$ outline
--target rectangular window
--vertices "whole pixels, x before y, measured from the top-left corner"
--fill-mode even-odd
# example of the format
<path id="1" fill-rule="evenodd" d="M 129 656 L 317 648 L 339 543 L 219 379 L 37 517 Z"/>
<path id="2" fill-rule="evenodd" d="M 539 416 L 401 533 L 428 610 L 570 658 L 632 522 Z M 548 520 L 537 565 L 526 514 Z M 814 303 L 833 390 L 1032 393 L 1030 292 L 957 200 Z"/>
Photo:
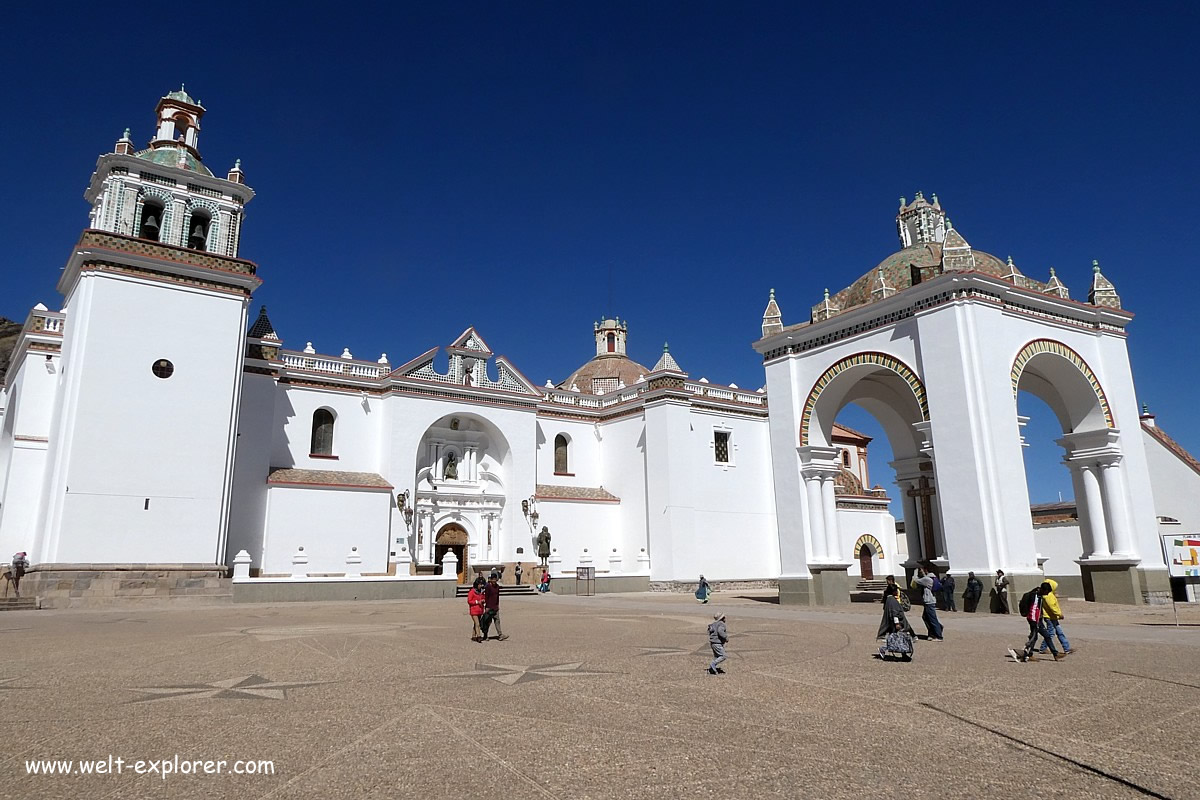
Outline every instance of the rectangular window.
<path id="1" fill-rule="evenodd" d="M 714 432 L 714 446 L 715 460 L 717 463 L 726 464 L 730 463 L 729 454 L 729 448 L 730 432 L 718 430 Z"/>

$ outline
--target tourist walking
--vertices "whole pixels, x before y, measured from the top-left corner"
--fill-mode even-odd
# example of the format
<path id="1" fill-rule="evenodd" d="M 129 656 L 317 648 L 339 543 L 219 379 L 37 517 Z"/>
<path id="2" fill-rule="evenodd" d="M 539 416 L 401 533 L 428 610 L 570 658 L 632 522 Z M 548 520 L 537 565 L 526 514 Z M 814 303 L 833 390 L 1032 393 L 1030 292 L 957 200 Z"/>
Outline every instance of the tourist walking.
<path id="1" fill-rule="evenodd" d="M 473 626 L 472 641 L 482 642 L 484 638 L 480 620 L 485 611 L 485 594 L 484 589 L 486 582 L 482 577 L 477 577 L 467 595 L 468 606 Z"/>
<path id="2" fill-rule="evenodd" d="M 1074 652 L 1060 622 L 1065 618 L 1056 595 L 1058 584 L 1054 579 L 1048 579 L 1040 585 L 1044 591 L 1041 600 L 1043 615 L 1043 623 L 1049 639 L 1056 637 L 1061 645 L 1064 654 L 1069 654 Z M 1047 646 L 1044 642 L 1040 650 L 1041 654 L 1047 652 Z"/>
<path id="3" fill-rule="evenodd" d="M 901 630 L 915 636 L 914 632 L 906 617 L 901 598 L 900 587 L 893 582 L 885 588 L 883 603 L 883 614 L 877 634 L 877 639 L 885 639 L 889 633 L 897 629 L 895 626 L 898 622 Z"/>
<path id="4" fill-rule="evenodd" d="M 725 648 L 728 638 L 726 623 L 726 618 L 724 614 L 715 614 L 713 623 L 709 623 L 708 630 L 709 641 L 714 657 L 708 668 L 708 674 L 724 674 L 724 670 L 718 666 L 727 659 Z"/>
<path id="5" fill-rule="evenodd" d="M 497 575 L 493 574 L 489 578 L 485 587 L 485 610 L 481 619 L 481 627 L 484 641 L 488 640 L 490 627 L 494 625 L 497 633 L 496 640 L 505 640 L 509 637 L 503 633 L 500 622 L 499 604 L 500 600 L 500 588 Z"/>
<path id="6" fill-rule="evenodd" d="M 992 596 L 992 613 L 1010 614 L 1008 598 L 1009 579 L 1005 575 L 1003 570 L 997 569 Z"/>
<path id="7" fill-rule="evenodd" d="M 698 588 L 695 594 L 696 599 L 703 604 L 708 604 L 711 592 L 711 588 L 702 573 L 699 577 L 699 581 Z"/>
<path id="8" fill-rule="evenodd" d="M 543 569 L 540 581 L 537 588 L 540 593 L 548 593 L 550 585 L 551 577 L 547 569 Z"/>
<path id="9" fill-rule="evenodd" d="M 899 587 L 893 583 L 885 590 L 884 601 L 884 612 L 877 638 L 883 638 L 885 643 L 879 647 L 878 656 L 884 660 L 890 655 L 898 656 L 904 660 L 911 660 L 914 654 L 914 643 L 915 635 L 901 607 Z"/>
<path id="10" fill-rule="evenodd" d="M 1009 653 L 1020 661 L 1025 662 L 1033 660 L 1033 652 L 1039 637 L 1047 644 L 1055 660 L 1059 661 L 1065 658 L 1065 654 L 1058 652 L 1045 628 L 1042 603 L 1043 595 L 1049 592 L 1049 585 L 1044 583 L 1021 596 L 1019 603 L 1019 611 L 1028 622 L 1030 634 L 1020 658 L 1010 649 Z"/>
<path id="11" fill-rule="evenodd" d="M 941 578 L 942 590 L 946 610 L 957 613 L 956 599 L 954 594 L 956 584 L 955 580 L 951 574 L 947 572 Z"/>
<path id="12" fill-rule="evenodd" d="M 964 612 L 971 613 L 975 613 L 977 608 L 978 603 L 982 595 L 983 587 L 982 582 L 978 579 L 973 571 L 968 573 L 966 588 L 963 596 L 964 600 Z"/>
<path id="13" fill-rule="evenodd" d="M 927 573 L 924 568 L 918 567 L 912 582 L 912 588 L 921 590 L 921 600 L 923 607 L 922 619 L 927 628 L 928 638 L 933 641 L 944 641 L 942 625 L 938 619 L 934 592 L 935 578 Z"/>

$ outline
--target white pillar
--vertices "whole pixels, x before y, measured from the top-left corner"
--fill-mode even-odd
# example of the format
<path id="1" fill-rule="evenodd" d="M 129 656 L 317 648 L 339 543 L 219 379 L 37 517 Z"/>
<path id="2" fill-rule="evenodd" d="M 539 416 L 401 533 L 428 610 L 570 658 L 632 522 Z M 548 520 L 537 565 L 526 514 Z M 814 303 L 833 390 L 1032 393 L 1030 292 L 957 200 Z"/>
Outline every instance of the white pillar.
<path id="1" fill-rule="evenodd" d="M 303 546 L 300 546 L 292 558 L 292 578 L 307 578 L 307 573 L 308 557 L 304 550 Z"/>
<path id="2" fill-rule="evenodd" d="M 814 559 L 823 560 L 827 558 L 827 543 L 825 538 L 822 494 L 819 476 L 807 476 L 805 479 L 807 495 L 810 528 Z"/>
<path id="3" fill-rule="evenodd" d="M 1083 471 L 1081 465 L 1068 460 L 1064 461 L 1071 474 L 1074 495 L 1076 506 L 1076 511 L 1081 537 L 1082 556 L 1086 556 L 1094 552 L 1095 547 L 1083 480 Z"/>
<path id="4" fill-rule="evenodd" d="M 908 553 L 908 562 L 914 562 L 920 560 L 922 553 L 921 534 L 919 524 L 919 512 L 916 508 L 915 498 L 908 495 L 908 491 L 913 488 L 914 484 L 911 480 L 898 480 L 896 484 L 901 492 L 902 512 L 905 525 L 905 536 Z"/>
<path id="5" fill-rule="evenodd" d="M 234 558 L 234 566 L 233 579 L 245 578 L 249 578 L 249 572 L 252 561 L 250 554 L 243 548 Z"/>
<path id="6" fill-rule="evenodd" d="M 844 561 L 841 545 L 837 520 L 836 497 L 834 489 L 834 480 L 832 475 L 828 475 L 821 481 L 827 557 L 833 561 Z"/>
<path id="7" fill-rule="evenodd" d="M 1101 464 L 1101 484 L 1110 536 L 1110 541 L 1113 555 L 1136 556 L 1134 547 L 1123 482 L 1118 461 Z"/>
<path id="8" fill-rule="evenodd" d="M 1089 523 L 1092 552 L 1088 553 L 1088 557 L 1105 558 L 1110 554 L 1105 509 L 1098 477 L 1095 471 L 1099 468 L 1094 464 L 1081 464 L 1080 467 L 1087 511 L 1086 515 Z"/>
<path id="9" fill-rule="evenodd" d="M 346 564 L 345 577 L 354 578 L 361 577 L 361 570 L 362 558 L 355 545 L 346 556 Z"/>

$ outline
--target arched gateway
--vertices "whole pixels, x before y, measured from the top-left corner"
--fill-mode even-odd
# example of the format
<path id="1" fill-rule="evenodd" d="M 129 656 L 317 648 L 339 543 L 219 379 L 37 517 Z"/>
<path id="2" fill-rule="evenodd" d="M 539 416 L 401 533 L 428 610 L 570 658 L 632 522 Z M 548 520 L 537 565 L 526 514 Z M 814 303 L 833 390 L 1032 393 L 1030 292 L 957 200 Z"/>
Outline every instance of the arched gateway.
<path id="1" fill-rule="evenodd" d="M 1158 546 L 1155 514 L 1123 329 L 1133 316 L 1121 309 L 1116 291 L 1095 265 L 1087 303 L 1073 301 L 1053 271 L 1045 283 L 1027 277 L 1013 264 L 972 248 L 947 220 L 939 203 L 919 197 L 910 204 L 903 201 L 896 220 L 903 247 L 842 292 L 826 294 L 804 322 L 785 326 L 773 292 L 763 318 L 763 337 L 754 346 L 764 359 L 772 422 L 771 442 L 781 557 L 780 602 L 829 604 L 848 601 L 849 553 L 841 552 L 833 483 L 840 465 L 830 437 L 837 414 L 851 402 L 871 414 L 884 430 L 893 451 L 911 569 L 921 562 L 961 576 L 1006 570 L 1018 592 L 1043 580 L 1030 513 L 1016 394 L 1026 390 L 1046 401 L 1062 426 L 1064 457 L 1075 487 L 1082 536 L 1077 574 L 1051 576 L 1081 586 L 1089 599 L 1134 603 L 1169 589 Z"/>

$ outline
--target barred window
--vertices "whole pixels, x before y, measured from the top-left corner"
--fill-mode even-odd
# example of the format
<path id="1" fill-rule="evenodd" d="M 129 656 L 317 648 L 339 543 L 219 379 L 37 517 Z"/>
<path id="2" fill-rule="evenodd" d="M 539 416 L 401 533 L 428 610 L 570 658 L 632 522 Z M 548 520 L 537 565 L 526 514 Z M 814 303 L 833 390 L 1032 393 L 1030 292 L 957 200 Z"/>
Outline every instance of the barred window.
<path id="1" fill-rule="evenodd" d="M 714 450 L 716 462 L 725 464 L 730 463 L 729 454 L 730 431 L 714 431 Z"/>

